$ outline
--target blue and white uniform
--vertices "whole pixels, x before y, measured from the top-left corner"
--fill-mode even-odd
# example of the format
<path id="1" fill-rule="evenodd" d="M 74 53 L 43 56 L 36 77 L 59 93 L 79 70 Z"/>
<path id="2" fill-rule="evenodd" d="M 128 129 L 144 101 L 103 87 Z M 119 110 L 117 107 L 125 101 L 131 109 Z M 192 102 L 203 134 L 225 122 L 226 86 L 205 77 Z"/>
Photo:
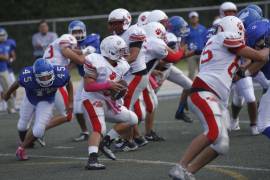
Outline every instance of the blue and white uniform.
<path id="1" fill-rule="evenodd" d="M 29 127 L 32 118 L 35 113 L 35 121 L 33 127 L 33 133 L 35 137 L 39 138 L 43 137 L 45 130 L 46 126 L 51 118 L 55 101 L 55 96 L 57 89 L 66 85 L 70 80 L 70 76 L 67 68 L 63 66 L 54 66 L 54 72 L 55 78 L 52 85 L 49 87 L 43 87 L 38 84 L 35 77 L 32 66 L 23 68 L 19 75 L 18 80 L 19 84 L 24 88 L 26 93 L 21 105 L 20 110 L 20 118 L 17 127 L 19 131 L 26 131 Z"/>
<path id="2" fill-rule="evenodd" d="M 83 113 L 82 102 L 81 97 L 83 89 L 83 77 L 85 73 L 83 67 L 83 65 L 77 65 L 78 72 L 81 77 L 82 77 L 79 83 L 79 85 L 76 90 L 74 101 L 74 112 L 75 114 L 79 114 Z M 95 54 L 96 53 L 100 53 L 100 35 L 92 33 L 93 34 L 88 35 L 84 40 L 80 41 L 78 41 L 78 45 L 80 49 L 83 49 L 89 46 L 93 46 L 96 50 Z"/>

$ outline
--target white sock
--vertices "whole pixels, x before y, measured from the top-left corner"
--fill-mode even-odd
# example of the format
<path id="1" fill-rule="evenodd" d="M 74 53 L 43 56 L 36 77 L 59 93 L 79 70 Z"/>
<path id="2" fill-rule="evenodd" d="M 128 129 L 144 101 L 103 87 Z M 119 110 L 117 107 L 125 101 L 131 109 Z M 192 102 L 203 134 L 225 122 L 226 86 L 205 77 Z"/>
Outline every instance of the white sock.
<path id="1" fill-rule="evenodd" d="M 98 153 L 98 146 L 88 146 L 88 152 L 89 154 L 94 153 Z"/>
<path id="2" fill-rule="evenodd" d="M 111 141 L 113 139 L 115 139 L 119 137 L 119 134 L 113 129 L 112 129 L 106 134 L 110 137 Z"/>

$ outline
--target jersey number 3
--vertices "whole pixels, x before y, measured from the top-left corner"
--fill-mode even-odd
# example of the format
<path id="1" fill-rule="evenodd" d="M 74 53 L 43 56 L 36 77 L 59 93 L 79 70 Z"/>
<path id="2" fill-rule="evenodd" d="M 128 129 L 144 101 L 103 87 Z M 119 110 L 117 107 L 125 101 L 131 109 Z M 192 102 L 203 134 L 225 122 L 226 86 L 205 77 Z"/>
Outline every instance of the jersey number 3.
<path id="1" fill-rule="evenodd" d="M 49 59 L 53 57 L 54 55 L 54 50 L 52 45 L 50 45 L 49 48 L 48 52 L 49 54 L 48 58 L 47 56 L 46 59 Z"/>

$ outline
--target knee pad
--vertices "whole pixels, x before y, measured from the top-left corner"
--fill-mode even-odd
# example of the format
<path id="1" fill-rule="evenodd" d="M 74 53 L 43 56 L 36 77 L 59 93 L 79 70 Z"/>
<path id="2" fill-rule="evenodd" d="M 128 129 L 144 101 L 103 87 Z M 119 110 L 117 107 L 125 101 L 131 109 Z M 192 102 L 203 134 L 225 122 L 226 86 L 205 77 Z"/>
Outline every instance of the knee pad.
<path id="1" fill-rule="evenodd" d="M 33 127 L 33 133 L 34 137 L 38 138 L 42 138 L 44 135 L 46 126 L 44 125 L 37 125 Z"/>
<path id="2" fill-rule="evenodd" d="M 18 131 L 25 131 L 29 129 L 29 122 L 26 122 L 21 119 L 20 118 L 17 124 L 17 127 Z"/>
<path id="3" fill-rule="evenodd" d="M 235 92 L 237 91 L 235 90 L 234 89 L 233 98 L 232 96 L 232 101 L 233 105 L 240 107 L 242 107 L 244 103 L 244 97 L 243 96 L 239 96 L 239 94 Z"/>
<path id="4" fill-rule="evenodd" d="M 255 96 L 253 87 L 251 87 L 246 89 L 245 89 L 242 91 L 243 95 L 244 98 L 247 103 L 255 102 L 256 101 L 256 97 Z"/>
<path id="5" fill-rule="evenodd" d="M 229 137 L 227 136 L 228 137 L 223 137 L 221 138 L 213 144 L 212 143 L 210 147 L 215 150 L 218 154 L 223 155 L 227 154 L 227 153 L 229 150 Z"/>
<path id="6" fill-rule="evenodd" d="M 130 111 L 130 114 L 128 123 L 132 126 L 136 125 L 137 123 L 138 125 L 138 118 L 136 114 L 134 112 Z"/>

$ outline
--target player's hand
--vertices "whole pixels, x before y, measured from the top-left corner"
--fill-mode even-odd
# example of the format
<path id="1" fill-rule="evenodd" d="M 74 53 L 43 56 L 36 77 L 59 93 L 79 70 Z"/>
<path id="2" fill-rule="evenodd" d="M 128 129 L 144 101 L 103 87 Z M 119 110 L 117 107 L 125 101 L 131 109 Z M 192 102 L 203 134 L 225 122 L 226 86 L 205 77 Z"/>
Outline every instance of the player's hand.
<path id="1" fill-rule="evenodd" d="M 109 82 L 111 83 L 111 87 L 110 90 L 117 92 L 118 92 L 127 88 L 128 87 L 126 87 L 119 83 L 115 82 L 111 81 L 113 82 Z"/>
<path id="2" fill-rule="evenodd" d="M 96 48 L 92 46 L 87 46 L 86 48 L 82 50 L 82 54 L 85 55 L 91 54 L 95 52 L 96 50 Z"/>

